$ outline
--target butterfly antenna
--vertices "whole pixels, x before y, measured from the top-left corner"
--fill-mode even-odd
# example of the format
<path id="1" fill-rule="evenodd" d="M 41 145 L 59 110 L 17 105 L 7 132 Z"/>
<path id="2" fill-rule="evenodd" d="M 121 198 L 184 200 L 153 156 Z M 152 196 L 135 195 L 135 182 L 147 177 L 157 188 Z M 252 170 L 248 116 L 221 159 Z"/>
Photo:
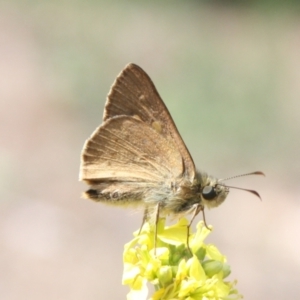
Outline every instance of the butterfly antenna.
<path id="1" fill-rule="evenodd" d="M 237 189 L 249 192 L 255 195 L 256 196 L 262 201 L 262 199 L 258 192 L 257 191 L 248 189 L 242 188 L 237 187 L 229 186 L 226 185 L 226 187 L 230 188 Z"/>
<path id="2" fill-rule="evenodd" d="M 254 172 L 248 173 L 234 176 L 223 179 L 218 180 L 218 182 L 219 182 L 232 179 L 236 178 L 241 177 L 252 175 L 260 175 L 264 176 L 266 175 L 262 172 L 260 171 L 256 171 Z"/>
<path id="3" fill-rule="evenodd" d="M 218 183 L 222 181 L 228 180 L 231 179 L 245 176 L 254 175 L 260 175 L 264 176 L 266 175 L 262 172 L 260 171 L 256 171 L 254 172 L 238 175 L 231 177 L 219 180 L 218 179 Z M 253 190 L 242 188 L 231 186 L 226 185 L 226 187 L 230 188 L 237 189 L 249 192 L 253 194 L 259 198 L 261 200 L 262 200 L 260 195 L 259 194 L 259 193 L 254 190 Z"/>

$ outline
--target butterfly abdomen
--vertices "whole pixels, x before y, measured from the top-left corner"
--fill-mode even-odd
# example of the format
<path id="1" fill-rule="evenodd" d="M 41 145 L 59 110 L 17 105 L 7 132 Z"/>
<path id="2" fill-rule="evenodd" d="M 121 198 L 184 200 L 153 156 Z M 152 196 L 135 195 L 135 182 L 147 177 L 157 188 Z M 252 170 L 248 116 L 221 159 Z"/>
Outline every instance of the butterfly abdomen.
<path id="1" fill-rule="evenodd" d="M 99 190 L 95 189 L 90 189 L 83 194 L 84 198 L 88 198 L 96 201 L 109 200 L 112 198 L 112 195 L 111 195 L 107 193 L 103 193 Z"/>
<path id="2" fill-rule="evenodd" d="M 144 194 L 147 189 L 143 189 L 139 188 L 133 183 L 122 184 L 122 188 L 116 183 L 109 181 L 105 182 L 100 182 L 92 184 L 91 188 L 84 193 L 83 197 L 99 202 L 104 202 L 108 204 L 117 205 L 122 205 L 130 203 L 134 205 L 141 203 L 144 197 Z"/>

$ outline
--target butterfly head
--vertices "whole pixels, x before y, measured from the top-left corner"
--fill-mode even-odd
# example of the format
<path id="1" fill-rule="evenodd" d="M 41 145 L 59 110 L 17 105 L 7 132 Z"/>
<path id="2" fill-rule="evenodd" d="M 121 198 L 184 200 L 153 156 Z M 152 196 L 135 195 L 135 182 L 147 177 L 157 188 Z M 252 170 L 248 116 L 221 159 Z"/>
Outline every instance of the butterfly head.
<path id="1" fill-rule="evenodd" d="M 223 203 L 227 196 L 229 192 L 229 188 L 223 184 L 219 183 L 217 179 L 210 176 L 201 174 L 201 182 L 202 180 L 201 189 L 201 196 L 203 204 L 207 207 L 210 208 L 216 207 Z"/>
<path id="2" fill-rule="evenodd" d="M 201 196 L 203 204 L 209 208 L 216 207 L 220 205 L 226 198 L 229 192 L 229 188 L 237 189 L 249 192 L 261 199 L 260 195 L 256 191 L 237 187 L 224 185 L 222 182 L 223 181 L 239 177 L 251 175 L 261 175 L 265 176 L 263 172 L 259 171 L 247 173 L 224 179 L 217 179 L 211 176 L 202 173 L 198 173 L 198 180 L 200 181 L 201 191 Z"/>

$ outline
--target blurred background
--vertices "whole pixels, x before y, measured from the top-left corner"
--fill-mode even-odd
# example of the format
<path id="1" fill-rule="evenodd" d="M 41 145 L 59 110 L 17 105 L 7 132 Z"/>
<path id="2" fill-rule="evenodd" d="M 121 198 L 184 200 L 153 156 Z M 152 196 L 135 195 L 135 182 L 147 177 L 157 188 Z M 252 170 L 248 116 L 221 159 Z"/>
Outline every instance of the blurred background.
<path id="1" fill-rule="evenodd" d="M 257 176 L 234 179 L 227 184 L 258 190 L 262 197 L 262 203 L 253 195 L 233 189 L 225 203 L 218 208 L 206 212 L 207 221 L 215 227 L 207 242 L 215 244 L 227 258 L 232 269 L 231 280 L 238 279 L 238 291 L 247 299 L 296 299 L 300 292 L 300 221 L 299 177 L 300 173 L 300 83 L 300 28 L 299 7 L 296 1 L 249 1 L 243 5 L 236 1 L 33 1 L 11 0 L 0 4 L 0 205 L 0 298 L 12 300 L 59 299 L 125 299 L 129 288 L 121 286 L 123 245 L 132 238 L 132 232 L 140 227 L 142 214 L 81 199 L 80 195 L 87 187 L 78 180 L 80 153 L 84 142 L 101 122 L 106 95 L 119 72 L 130 62 L 138 64 L 149 74 L 169 109 L 199 169 L 221 178 L 258 170 L 266 172 L 266 178 Z"/>

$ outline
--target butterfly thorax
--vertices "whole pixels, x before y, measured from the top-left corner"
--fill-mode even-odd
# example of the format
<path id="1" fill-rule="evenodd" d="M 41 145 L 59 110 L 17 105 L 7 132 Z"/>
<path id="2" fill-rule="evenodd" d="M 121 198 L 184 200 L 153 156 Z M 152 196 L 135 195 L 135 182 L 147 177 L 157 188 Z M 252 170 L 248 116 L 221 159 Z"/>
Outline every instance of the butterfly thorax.
<path id="1" fill-rule="evenodd" d="M 146 199 L 146 201 L 151 207 L 152 200 L 155 203 L 160 202 L 162 211 L 168 214 L 177 214 L 188 213 L 194 210 L 196 206 L 201 205 L 205 206 L 209 208 L 218 206 L 224 201 L 228 193 L 228 189 L 226 186 L 219 184 L 217 179 L 204 173 L 197 172 L 193 182 L 190 181 L 184 178 L 178 180 L 174 180 L 169 183 L 165 184 L 163 189 L 161 189 L 159 194 L 157 194 L 157 189 L 155 195 L 149 195 L 150 198 Z M 206 193 L 208 189 L 209 193 Z"/>

